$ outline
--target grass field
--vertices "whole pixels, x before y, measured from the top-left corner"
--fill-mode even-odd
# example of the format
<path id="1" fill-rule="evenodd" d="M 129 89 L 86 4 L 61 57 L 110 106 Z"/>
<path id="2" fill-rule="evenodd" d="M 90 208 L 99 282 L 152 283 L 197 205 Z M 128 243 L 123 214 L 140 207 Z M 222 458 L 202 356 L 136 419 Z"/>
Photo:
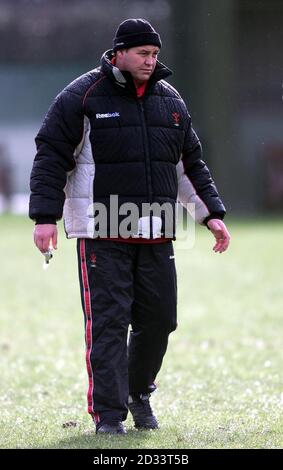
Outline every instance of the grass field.
<path id="1" fill-rule="evenodd" d="M 227 221 L 232 237 L 230 251 L 220 255 L 212 252 L 213 240 L 208 230 L 201 227 L 197 229 L 195 246 L 189 250 L 175 249 L 178 274 L 179 316 L 178 329 L 170 337 L 169 346 L 158 381 L 159 389 L 151 398 L 162 429 L 156 431 L 135 431 L 130 416 L 127 421 L 128 436 L 96 436 L 91 420 L 86 411 L 87 375 L 85 365 L 83 322 L 78 285 L 74 240 L 66 240 L 61 225 L 59 247 L 47 271 L 42 270 L 42 256 L 33 246 L 31 222 L 22 217 L 1 216 L 1 245 L 0 298 L 1 305 L 0 328 L 1 373 L 0 382 L 0 448 L 90 448 L 94 449 L 123 448 L 184 448 L 281 448 L 283 443 L 282 434 L 283 389 L 282 384 L 283 273 L 282 269 L 283 221 Z"/>

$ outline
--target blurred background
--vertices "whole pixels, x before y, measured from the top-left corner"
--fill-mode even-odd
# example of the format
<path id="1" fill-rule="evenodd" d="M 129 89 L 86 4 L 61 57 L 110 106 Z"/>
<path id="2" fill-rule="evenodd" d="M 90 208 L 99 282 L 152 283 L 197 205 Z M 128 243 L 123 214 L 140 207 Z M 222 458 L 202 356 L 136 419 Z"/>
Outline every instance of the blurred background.
<path id="1" fill-rule="evenodd" d="M 175 72 L 170 81 L 181 93 L 192 115 L 194 127 L 203 144 L 205 160 L 209 166 L 230 214 L 241 215 L 280 214 L 283 207 L 283 118 L 282 109 L 283 53 L 283 0 L 67 0 L 0 0 L 0 212 L 27 213 L 29 176 L 35 152 L 34 138 L 51 102 L 64 86 L 81 74 L 97 66 L 103 52 L 112 47 L 112 39 L 119 23 L 128 17 L 143 17 L 149 20 L 161 34 L 163 43 L 160 59 Z"/>

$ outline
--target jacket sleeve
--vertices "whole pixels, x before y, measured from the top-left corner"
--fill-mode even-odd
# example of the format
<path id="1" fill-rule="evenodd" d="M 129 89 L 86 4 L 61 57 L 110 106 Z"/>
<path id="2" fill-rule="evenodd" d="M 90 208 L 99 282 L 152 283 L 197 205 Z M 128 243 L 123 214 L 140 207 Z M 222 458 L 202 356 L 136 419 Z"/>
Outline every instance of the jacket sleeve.
<path id="1" fill-rule="evenodd" d="M 37 151 L 31 172 L 30 185 L 31 192 L 29 208 L 29 217 L 39 223 L 54 223 L 62 217 L 63 209 L 65 198 L 64 188 L 66 184 L 67 177 L 67 173 L 73 170 L 75 166 L 74 151 L 81 141 L 83 133 L 83 120 L 82 97 L 65 88 L 56 98 L 51 106 L 35 139 Z"/>
<path id="2" fill-rule="evenodd" d="M 185 206 L 198 223 L 206 225 L 207 221 L 213 218 L 223 219 L 226 212 L 225 208 L 220 198 L 216 187 L 212 178 L 209 170 L 202 158 L 202 149 L 201 144 L 191 124 L 191 119 L 189 115 L 188 127 L 186 131 L 182 155 L 177 167 L 178 185 L 178 198 L 181 204 Z"/>

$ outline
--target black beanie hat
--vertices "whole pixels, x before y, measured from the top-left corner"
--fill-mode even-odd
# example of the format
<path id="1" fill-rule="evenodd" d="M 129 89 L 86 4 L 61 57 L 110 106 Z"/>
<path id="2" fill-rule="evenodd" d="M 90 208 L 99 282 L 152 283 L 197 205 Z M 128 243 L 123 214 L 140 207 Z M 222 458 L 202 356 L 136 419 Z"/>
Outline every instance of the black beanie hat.
<path id="1" fill-rule="evenodd" d="M 161 40 L 159 35 L 147 20 L 143 19 L 127 19 L 119 25 L 113 40 L 113 50 L 115 53 L 118 49 L 122 49 L 145 45 L 153 45 L 158 46 L 160 49 L 162 45 Z"/>

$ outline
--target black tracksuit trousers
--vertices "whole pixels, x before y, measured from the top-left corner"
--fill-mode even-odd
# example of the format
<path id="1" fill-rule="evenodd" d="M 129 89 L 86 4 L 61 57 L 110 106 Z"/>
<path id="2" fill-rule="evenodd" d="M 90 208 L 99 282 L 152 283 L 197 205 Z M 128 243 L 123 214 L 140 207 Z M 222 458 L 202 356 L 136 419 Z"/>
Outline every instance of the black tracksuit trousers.
<path id="1" fill-rule="evenodd" d="M 80 286 L 85 323 L 86 358 L 89 385 L 87 398 L 88 402 L 88 411 L 97 423 L 107 415 L 116 419 L 125 420 L 128 412 L 128 395 L 134 393 L 147 393 L 154 388 L 154 380 L 161 367 L 162 361 L 167 348 L 169 333 L 176 329 L 177 323 L 176 314 L 177 292 L 175 263 L 172 242 L 149 244 L 135 244 L 106 240 L 78 239 L 77 245 Z M 127 345 L 129 324 L 132 328 Z"/>

